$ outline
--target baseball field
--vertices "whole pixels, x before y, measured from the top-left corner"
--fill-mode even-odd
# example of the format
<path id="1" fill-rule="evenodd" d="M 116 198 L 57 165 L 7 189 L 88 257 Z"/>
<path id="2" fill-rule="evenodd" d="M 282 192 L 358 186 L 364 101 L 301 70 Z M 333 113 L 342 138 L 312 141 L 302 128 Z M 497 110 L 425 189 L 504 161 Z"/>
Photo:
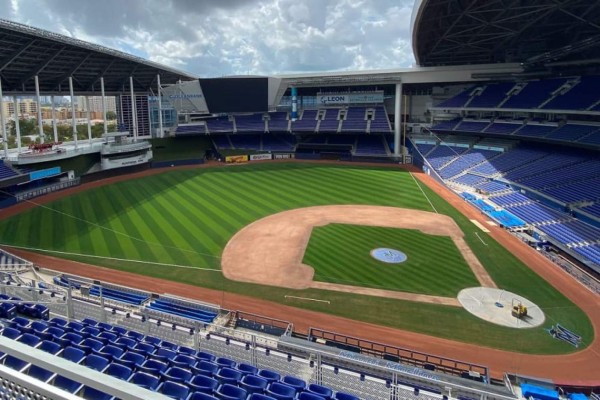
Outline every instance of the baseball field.
<path id="1" fill-rule="evenodd" d="M 99 187 L 51 202 L 0 221 L 1 244 L 18 246 L 54 256 L 254 297 L 377 324 L 495 348 L 533 354 L 562 354 L 579 350 L 553 338 L 544 330 L 557 323 L 582 335 L 582 348 L 591 343 L 594 336 L 593 328 L 585 313 L 450 205 L 406 171 L 394 168 L 294 163 L 267 163 L 238 166 L 227 166 L 170 171 Z M 303 289 L 273 286 L 267 273 L 258 280 L 263 285 L 224 278 L 221 268 L 223 251 L 235 235 L 250 224 L 290 210 L 329 205 L 368 205 L 399 208 L 420 211 L 448 216 L 462 233 L 462 238 L 496 287 L 522 295 L 540 306 L 547 318 L 542 327 L 518 330 L 499 326 L 476 318 L 459 306 L 407 300 L 399 298 L 323 289 L 318 285 Z M 453 298 L 462 288 L 480 286 L 481 280 L 454 240 L 440 234 L 434 235 L 408 227 L 369 226 L 359 223 L 333 222 L 312 228 L 301 261 L 314 269 L 313 282 Z M 386 265 L 371 258 L 367 251 L 376 247 L 394 247 L 407 254 L 407 262 L 396 265 Z M 285 295 L 329 301 L 323 302 L 286 299 Z M 246 257 L 240 256 L 239 265 L 244 268 Z M 254 248 L 246 249 L 249 260 Z"/>

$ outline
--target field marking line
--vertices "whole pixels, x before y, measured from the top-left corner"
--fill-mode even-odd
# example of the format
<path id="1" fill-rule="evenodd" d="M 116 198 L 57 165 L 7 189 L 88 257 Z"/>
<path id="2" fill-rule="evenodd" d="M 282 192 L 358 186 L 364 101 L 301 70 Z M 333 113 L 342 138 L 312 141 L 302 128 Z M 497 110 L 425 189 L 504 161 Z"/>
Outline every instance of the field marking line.
<path id="1" fill-rule="evenodd" d="M 478 232 L 474 232 L 478 239 L 486 246 L 487 246 L 489 245 L 485 242 L 484 241 L 479 235 Z"/>
<path id="2" fill-rule="evenodd" d="M 287 298 L 295 299 L 311 301 L 317 302 L 321 302 L 325 303 L 330 304 L 330 301 L 328 300 L 324 300 L 312 298 L 302 297 L 287 295 L 285 295 L 284 298 L 289 299 Z"/>
<path id="3" fill-rule="evenodd" d="M 86 254 L 69 252 L 36 248 L 6 244 L 0 243 L 0 246 L 11 248 L 15 248 L 23 250 L 31 251 L 35 251 L 45 253 L 52 253 L 66 255 L 71 255 L 85 257 L 96 258 L 119 261 L 128 262 L 150 264 L 154 265 L 174 267 L 178 268 L 191 269 L 211 271 L 221 271 L 221 269 L 198 267 L 166 263 L 153 262 L 149 261 L 126 259 Z"/>
<path id="4" fill-rule="evenodd" d="M 412 172 L 409 172 L 415 183 L 419 188 L 422 193 L 427 200 L 431 207 L 434 211 L 436 213 L 438 213 L 437 209 L 434 206 L 431 201 L 422 188 L 419 184 L 417 180 L 414 176 Z"/>

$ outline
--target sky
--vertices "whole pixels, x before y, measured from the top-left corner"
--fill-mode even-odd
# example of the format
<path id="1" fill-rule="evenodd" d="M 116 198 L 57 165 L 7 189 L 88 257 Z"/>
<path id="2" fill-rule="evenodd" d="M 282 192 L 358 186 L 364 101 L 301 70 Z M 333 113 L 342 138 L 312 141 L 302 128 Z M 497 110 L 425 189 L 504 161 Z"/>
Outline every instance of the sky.
<path id="1" fill-rule="evenodd" d="M 410 38 L 410 20 L 414 0 L 101 0 L 0 0 L 0 18 L 22 23 L 116 49 L 204 77 L 213 77 L 233 75 L 267 75 L 304 72 L 398 68 L 411 67 L 414 63 Z"/>

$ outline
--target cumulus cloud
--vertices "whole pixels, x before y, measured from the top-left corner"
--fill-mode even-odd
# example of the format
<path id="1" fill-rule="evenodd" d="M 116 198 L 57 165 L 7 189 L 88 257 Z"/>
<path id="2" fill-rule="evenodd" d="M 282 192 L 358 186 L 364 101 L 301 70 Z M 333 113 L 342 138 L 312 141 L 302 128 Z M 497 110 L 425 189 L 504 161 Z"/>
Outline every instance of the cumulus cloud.
<path id="1" fill-rule="evenodd" d="M 413 0 L 155 0 L 126 1 L 122 0 L 87 1 L 75 0 L 0 0 L 0 17 L 111 47 L 206 77 L 251 74 L 273 74 L 299 72 L 394 68 L 408 67 L 414 63 L 410 41 L 410 18 Z"/>

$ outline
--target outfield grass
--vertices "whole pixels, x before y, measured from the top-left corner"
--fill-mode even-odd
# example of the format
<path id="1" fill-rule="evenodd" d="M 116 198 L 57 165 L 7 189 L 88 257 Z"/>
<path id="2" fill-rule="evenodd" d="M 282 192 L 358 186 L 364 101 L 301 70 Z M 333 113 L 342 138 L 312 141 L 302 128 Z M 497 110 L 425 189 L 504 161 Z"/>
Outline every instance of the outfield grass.
<path id="1" fill-rule="evenodd" d="M 584 346 L 592 342 L 594 332 L 589 320 L 582 311 L 483 232 L 478 231 L 486 246 L 473 234 L 479 229 L 425 186 L 422 193 L 409 173 L 391 169 L 292 163 L 277 163 L 172 171 L 150 177 L 122 182 L 58 200 L 43 208 L 37 208 L 0 222 L 0 238 L 3 243 L 80 254 L 63 256 L 71 259 L 196 285 L 282 302 L 286 294 L 330 300 L 330 305 L 312 302 L 287 301 L 291 305 L 365 321 L 508 350 L 541 354 L 574 352 L 573 347 L 550 337 L 543 329 L 557 322 L 583 336 Z M 333 204 L 369 204 L 431 210 L 424 192 L 440 213 L 450 215 L 465 233 L 465 239 L 500 288 L 523 295 L 541 306 L 547 317 L 544 327 L 521 330 L 500 327 L 480 320 L 458 308 L 311 289 L 299 291 L 228 281 L 220 272 L 219 257 L 229 238 L 248 223 L 274 213 L 300 207 Z M 172 264 L 213 269 L 214 271 L 166 266 Z M 439 281 L 439 277 L 431 273 L 431 281 Z M 116 259 L 140 260 L 142 263 Z M 102 258 L 92 258 L 85 255 L 96 255 Z"/>
<path id="2" fill-rule="evenodd" d="M 450 237 L 444 236 L 429 235 L 416 230 L 342 224 L 331 224 L 313 228 L 303 261 L 315 269 L 314 279 L 319 281 L 440 296 L 456 297 L 461 289 L 480 285 L 475 276 Z M 388 264 L 371 257 L 370 251 L 379 247 L 394 248 L 405 253 L 408 260 L 399 264 Z"/>

